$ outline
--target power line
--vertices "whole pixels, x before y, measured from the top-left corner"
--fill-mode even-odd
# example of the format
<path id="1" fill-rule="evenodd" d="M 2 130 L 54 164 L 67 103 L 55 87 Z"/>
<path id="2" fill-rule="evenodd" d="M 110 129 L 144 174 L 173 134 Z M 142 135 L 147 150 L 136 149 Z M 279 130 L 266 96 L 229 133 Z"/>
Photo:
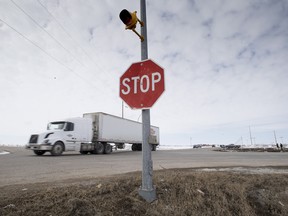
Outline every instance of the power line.
<path id="1" fill-rule="evenodd" d="M 77 42 L 65 28 L 56 18 L 53 14 L 51 14 L 47 8 L 39 1 L 41 0 L 37 0 L 37 1 L 45 10 L 55 21 L 66 34 L 67 35 L 69 36 L 71 40 L 75 43 L 77 47 L 81 49 L 84 54 L 94 63 L 93 59 L 90 56 L 85 50 L 85 49 L 80 46 Z"/>
<path id="2" fill-rule="evenodd" d="M 68 70 L 72 72 L 87 83 L 88 83 L 97 89 L 99 89 L 99 87 L 89 80 L 86 79 L 82 77 L 73 70 L 58 59 L 49 53 L 44 49 L 41 47 L 36 43 L 30 39 L 28 38 L 16 29 L 14 28 L 10 25 L 2 20 L 8 26 L 20 35 L 25 39 L 38 48 L 48 56 L 59 64 L 66 68 Z M 77 61 L 82 65 L 84 66 L 82 62 L 81 62 L 76 58 L 75 58 L 71 52 L 67 49 L 52 35 L 39 24 L 35 19 L 13 0 L 10 0 L 18 9 L 19 10 L 31 19 L 31 21 L 44 31 L 47 34 L 61 47 L 67 52 Z M 66 34 L 70 36 L 72 39 L 72 37 L 62 25 L 58 22 L 61 26 Z M 92 62 L 94 63 L 100 68 L 93 60 Z M 54 16 L 52 17 L 56 20 Z"/>
<path id="3" fill-rule="evenodd" d="M 16 3 L 12 0 L 10 0 L 13 4 L 27 16 L 40 28 L 47 34 L 61 47 L 72 56 L 74 60 L 75 60 L 83 66 L 86 66 L 81 62 L 66 48 L 51 34 L 46 30 L 31 16 L 22 8 Z"/>
<path id="4" fill-rule="evenodd" d="M 70 71 L 74 71 L 73 70 L 65 65 L 56 58 L 50 54 L 45 50 L 33 41 L 31 40 L 20 32 L 5 21 L 0 18 L 0 22 L 1 21 L 7 25 L 9 27 L 16 32 L 26 40 L 38 48 L 48 56 L 55 61 Z"/>
<path id="5" fill-rule="evenodd" d="M 76 44 L 80 47 L 83 52 L 91 61 L 91 62 L 101 70 L 104 71 L 102 66 L 96 63 L 91 56 L 92 55 L 90 55 L 86 52 L 84 48 L 83 48 L 79 45 L 78 44 L 65 28 L 55 17 L 54 15 L 50 13 L 48 9 L 42 4 L 40 0 L 37 0 L 38 2 L 47 12 L 56 22 L 63 30 L 75 43 Z M 97 49 L 93 43 L 90 44 Z M 70 24 L 71 22 L 74 26 L 74 23 L 70 20 L 72 19 L 68 19 L 71 21 Z M 95 53 L 96 56 L 98 56 L 98 53 Z M 61 5 L 57 6 L 60 8 L 61 8 Z M 62 9 L 65 11 L 63 8 Z"/>
<path id="6" fill-rule="evenodd" d="M 56 18 L 51 12 L 50 14 L 50 12 L 40 0 L 37 0 L 37 1 L 45 10 L 55 21 L 65 33 L 76 45 L 76 46 L 80 48 L 84 54 L 88 57 L 93 64 L 101 70 L 104 71 L 102 66 L 96 63 L 91 56 L 87 53 L 85 49 L 80 46 L 77 42 L 67 30 Z M 110 73 L 109 76 L 111 77 Z"/>
<path id="7" fill-rule="evenodd" d="M 31 40 L 27 37 L 12 26 L 2 19 L 0 17 L 0 21 L 7 25 L 9 27 L 14 31 L 20 35 L 23 38 L 38 48 L 44 53 L 59 64 L 66 68 L 68 70 L 73 73 L 85 82 L 89 84 L 97 89 L 100 89 L 91 82 L 85 79 L 72 69 L 67 66 L 56 58 L 50 54 L 45 50 L 33 41 Z"/>

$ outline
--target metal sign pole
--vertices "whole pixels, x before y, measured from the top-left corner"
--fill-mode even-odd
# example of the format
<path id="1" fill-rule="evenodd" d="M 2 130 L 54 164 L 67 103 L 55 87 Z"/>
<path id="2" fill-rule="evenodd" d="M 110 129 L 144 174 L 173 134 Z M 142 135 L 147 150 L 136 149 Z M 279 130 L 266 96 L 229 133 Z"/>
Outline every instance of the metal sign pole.
<path id="1" fill-rule="evenodd" d="M 150 202 L 156 200 L 156 191 L 154 187 L 152 182 L 153 168 L 153 162 L 151 158 L 151 148 L 149 143 L 150 131 L 150 109 L 143 109 L 142 112 L 142 140 L 143 138 L 142 145 L 142 160 L 143 158 L 142 165 L 142 185 L 139 190 L 139 195 L 147 201 Z M 147 32 L 146 9 L 146 0 L 140 0 L 140 4 L 141 18 L 142 22 L 144 22 L 144 25 L 141 29 L 141 34 L 144 38 L 144 40 L 141 44 L 141 59 L 142 61 L 148 59 L 148 53 Z"/>

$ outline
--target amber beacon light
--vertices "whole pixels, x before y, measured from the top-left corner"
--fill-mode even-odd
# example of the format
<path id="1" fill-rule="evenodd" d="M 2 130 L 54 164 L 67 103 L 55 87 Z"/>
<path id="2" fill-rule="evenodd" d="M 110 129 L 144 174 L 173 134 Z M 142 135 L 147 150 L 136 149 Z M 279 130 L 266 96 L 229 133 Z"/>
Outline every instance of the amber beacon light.
<path id="1" fill-rule="evenodd" d="M 144 25 L 144 23 L 140 20 L 138 19 L 136 13 L 138 12 L 136 11 L 132 13 L 125 9 L 124 9 L 120 12 L 119 16 L 121 20 L 125 25 L 126 27 L 125 26 L 126 31 L 127 29 L 131 30 L 136 34 L 137 34 L 141 41 L 142 42 L 144 41 L 144 37 L 138 33 L 135 29 L 137 25 L 137 22 L 139 22 L 142 28 Z"/>

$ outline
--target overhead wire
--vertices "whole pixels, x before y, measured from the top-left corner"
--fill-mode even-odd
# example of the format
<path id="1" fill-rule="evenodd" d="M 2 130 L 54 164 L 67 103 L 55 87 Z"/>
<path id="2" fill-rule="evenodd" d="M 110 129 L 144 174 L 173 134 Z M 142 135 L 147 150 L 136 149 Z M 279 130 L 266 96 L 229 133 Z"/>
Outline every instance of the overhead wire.
<path id="1" fill-rule="evenodd" d="M 15 28 L 2 19 L 0 17 L 0 21 L 7 25 L 10 28 L 17 33 L 23 38 L 39 49 L 49 57 L 55 61 L 59 64 L 61 65 L 74 74 L 85 82 L 98 89 L 100 89 L 96 86 L 91 82 L 85 79 L 72 69 L 70 68 L 62 62 L 55 57 L 50 54 L 44 49 L 36 43 L 27 37 Z"/>
<path id="2" fill-rule="evenodd" d="M 86 79 L 81 76 L 71 68 L 54 56 L 49 53 L 35 42 L 27 37 L 22 33 L 12 26 L 8 24 L 8 23 L 1 19 L 3 23 L 4 23 L 21 36 L 26 40 L 42 51 L 44 53 L 59 64 L 66 68 L 68 70 L 72 72 L 77 76 L 94 87 L 98 88 L 99 90 L 99 86 L 97 86 L 92 82 L 91 81 Z M 36 25 L 47 34 L 51 38 L 63 49 L 70 54 L 73 58 L 75 60 L 83 66 L 84 66 L 88 67 L 85 65 L 76 58 L 68 49 L 64 47 L 61 42 L 60 42 L 51 34 L 38 23 L 33 17 L 14 1 L 10 0 L 15 6 L 31 20 L 32 20 L 35 25 Z M 48 10 L 39 0 L 37 0 L 38 2 L 46 11 L 55 21 L 61 28 L 65 33 L 67 35 L 72 39 L 75 44 L 77 44 L 77 43 L 65 28 Z M 90 58 L 90 59 L 97 67 L 103 71 L 104 71 L 99 65 L 95 63 L 92 58 L 83 48 L 78 45 L 86 56 Z M 97 77 L 98 79 L 100 78 L 101 80 L 101 77 Z M 109 74 L 110 76 L 111 78 L 111 74 Z"/>
<path id="3" fill-rule="evenodd" d="M 46 6 L 42 4 L 40 0 L 37 0 L 37 1 L 41 6 L 41 7 L 45 9 L 45 10 L 55 21 L 67 36 L 75 43 L 77 47 L 81 49 L 81 50 L 86 56 L 87 57 L 95 64 L 95 62 L 94 62 L 92 57 L 88 54 L 82 46 L 77 43 L 77 42 L 72 36 L 66 29 L 47 8 L 48 7 L 44 7 Z M 99 68 L 99 65 L 95 65 L 98 66 Z"/>
<path id="4" fill-rule="evenodd" d="M 77 42 L 67 30 L 58 20 L 45 6 L 40 0 L 37 0 L 37 1 L 41 6 L 53 19 L 65 33 L 74 43 L 77 47 L 81 49 L 84 54 L 89 58 L 92 63 L 102 71 L 104 71 L 103 67 L 95 62 L 92 57 L 88 54 L 84 48 L 77 43 Z M 112 75 L 108 74 L 109 77 L 112 77 L 110 76 Z M 98 79 L 100 78 L 98 77 L 97 77 Z M 69 20 L 71 21 L 70 18 Z M 107 77 L 107 74 L 106 75 Z"/>
<path id="5" fill-rule="evenodd" d="M 4 23 L 13 30 L 21 36 L 26 40 L 38 48 L 48 56 L 55 61 L 67 69 L 67 70 L 72 71 L 73 71 L 73 70 L 64 64 L 56 58 L 50 54 L 45 50 L 33 41 L 31 40 L 27 37 L 12 26 L 2 19 L 0 17 L 0 21 Z"/>
<path id="6" fill-rule="evenodd" d="M 48 13 L 56 22 L 57 23 L 59 24 L 59 27 L 60 25 L 62 29 L 63 27 L 64 32 L 67 33 L 68 33 L 68 35 L 72 38 L 73 38 L 64 27 L 64 26 L 60 24 L 61 23 L 55 18 L 56 17 L 52 15 L 54 14 L 51 14 L 47 8 L 38 0 L 37 0 L 40 5 L 41 3 L 41 5 Z M 101 70 L 104 71 L 102 66 L 95 62 L 91 56 L 87 53 L 84 48 L 82 49 L 86 52 L 83 52 L 86 53 L 89 57 L 92 63 L 96 66 Z M 91 44 L 92 46 L 97 49 L 97 48 L 92 42 Z M 74 23 L 70 20 L 72 19 L 69 19 L 70 23 L 72 23 L 74 26 Z M 96 56 L 98 56 L 98 53 L 95 53 Z M 61 8 L 61 5 L 57 6 L 60 8 Z M 107 75 L 111 77 L 111 75 L 109 74 Z M 73 41 L 75 41 L 74 38 Z M 77 45 L 77 42 L 76 43 Z"/>
<path id="7" fill-rule="evenodd" d="M 14 1 L 12 0 L 10 0 L 14 5 L 28 17 L 29 17 L 29 19 L 33 21 L 33 23 L 37 25 L 40 28 L 51 38 L 62 48 L 68 53 L 70 54 L 73 59 L 77 61 L 77 62 L 83 66 L 85 66 L 82 62 L 78 61 L 80 60 L 78 59 L 60 42 L 51 34 L 45 29 L 28 13 L 20 6 Z"/>

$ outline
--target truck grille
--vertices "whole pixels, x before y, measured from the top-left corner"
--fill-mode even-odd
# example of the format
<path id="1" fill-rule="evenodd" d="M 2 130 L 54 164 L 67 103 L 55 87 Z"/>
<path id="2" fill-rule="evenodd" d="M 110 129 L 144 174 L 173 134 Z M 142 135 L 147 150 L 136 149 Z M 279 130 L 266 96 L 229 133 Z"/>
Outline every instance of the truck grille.
<path id="1" fill-rule="evenodd" d="M 31 135 L 29 142 L 30 143 L 37 143 L 38 139 L 38 135 Z"/>

